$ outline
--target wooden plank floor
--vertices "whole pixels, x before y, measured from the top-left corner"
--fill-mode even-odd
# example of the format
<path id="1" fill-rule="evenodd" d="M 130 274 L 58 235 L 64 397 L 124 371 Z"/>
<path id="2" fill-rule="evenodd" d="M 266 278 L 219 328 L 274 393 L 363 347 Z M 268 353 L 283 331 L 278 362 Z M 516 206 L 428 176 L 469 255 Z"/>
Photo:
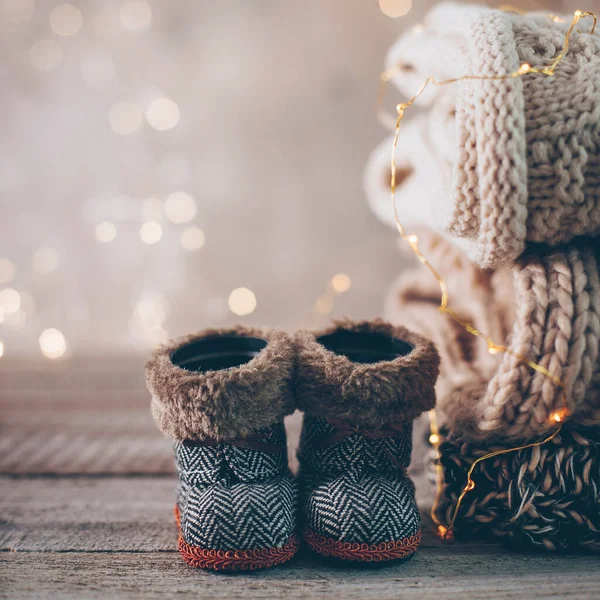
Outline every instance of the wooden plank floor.
<path id="1" fill-rule="evenodd" d="M 170 444 L 159 435 L 150 418 L 142 371 L 143 361 L 102 359 L 67 363 L 26 364 L 3 361 L 0 366 L 0 598 L 265 598 L 300 598 L 326 596 L 345 598 L 495 598 L 598 598 L 600 559 L 590 556 L 565 556 L 511 552 L 493 543 L 464 542 L 447 545 L 434 536 L 430 520 L 424 519 L 424 543 L 415 557 L 407 563 L 371 570 L 333 567 L 304 553 L 288 565 L 261 573 L 238 575 L 216 575 L 191 569 L 178 557 L 173 512 L 175 482 Z M 422 473 L 418 444 L 412 471 L 417 485 L 418 500 L 425 515 L 432 495 Z M 292 446 L 298 434 L 299 419 L 294 416 L 288 424 Z"/>

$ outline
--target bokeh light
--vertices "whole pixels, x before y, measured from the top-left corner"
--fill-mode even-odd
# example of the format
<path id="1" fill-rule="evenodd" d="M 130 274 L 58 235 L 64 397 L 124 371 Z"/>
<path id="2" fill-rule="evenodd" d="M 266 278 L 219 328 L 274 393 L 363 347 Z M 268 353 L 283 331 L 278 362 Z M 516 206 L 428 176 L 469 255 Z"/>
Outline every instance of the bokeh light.
<path id="1" fill-rule="evenodd" d="M 15 289 L 11 288 L 5 288 L 0 291 L 0 306 L 3 310 L 5 314 L 15 313 L 20 309 L 21 303 L 21 295 Z"/>
<path id="2" fill-rule="evenodd" d="M 318 298 L 315 302 L 314 307 L 315 312 L 319 314 L 328 314 L 332 311 L 333 307 L 333 298 L 328 295 L 323 295 Z"/>
<path id="3" fill-rule="evenodd" d="M 98 241 L 102 243 L 108 243 L 112 241 L 116 238 L 117 232 L 116 227 L 113 222 L 107 221 L 103 221 L 96 226 L 95 234 Z"/>
<path id="4" fill-rule="evenodd" d="M 228 300 L 229 307 L 232 312 L 238 316 L 242 316 L 250 314 L 255 311 L 257 304 L 256 296 L 249 288 L 241 287 L 233 290 L 230 294 Z"/>
<path id="5" fill-rule="evenodd" d="M 52 359 L 60 358 L 65 354 L 67 345 L 65 338 L 61 331 L 54 328 L 50 328 L 43 331 L 39 338 L 39 343 L 42 354 L 46 357 Z"/>
<path id="6" fill-rule="evenodd" d="M 155 292 L 145 292 L 140 297 L 136 304 L 129 322 L 129 331 L 132 336 L 143 341 L 147 345 L 153 347 L 168 340 L 168 333 L 164 327 L 164 323 L 167 317 L 167 305 L 165 299 L 159 294 Z"/>
<path id="7" fill-rule="evenodd" d="M 61 62 L 63 55 L 61 47 L 55 40 L 49 39 L 44 39 L 35 43 L 31 48 L 29 54 L 30 60 L 33 67 L 40 71 L 45 72 L 49 71 L 57 66 Z"/>
<path id="8" fill-rule="evenodd" d="M 0 283 L 6 283 L 10 282 L 14 278 L 16 271 L 14 264 L 7 258 L 0 258 Z"/>
<path id="9" fill-rule="evenodd" d="M 184 248 L 189 251 L 195 251 L 200 249 L 204 246 L 205 242 L 205 236 L 203 232 L 200 228 L 192 226 L 193 227 L 187 227 L 181 234 L 181 243 Z"/>
<path id="10" fill-rule="evenodd" d="M 148 2 L 141 0 L 129 0 L 122 5 L 119 14 L 120 21 L 123 28 L 132 31 L 140 31 L 150 27 L 152 20 L 152 10 Z"/>
<path id="11" fill-rule="evenodd" d="M 188 193 L 179 191 L 169 195 L 165 201 L 164 208 L 167 218 L 174 223 L 178 224 L 187 222 L 193 219 L 196 213 L 196 202 Z"/>
<path id="12" fill-rule="evenodd" d="M 141 226 L 140 231 L 140 237 L 143 242 L 147 244 L 153 244 L 158 242 L 162 238 L 163 232 L 162 227 L 157 223 L 153 221 L 148 221 Z"/>
<path id="13" fill-rule="evenodd" d="M 388 16 L 394 18 L 406 15 L 410 10 L 412 6 L 412 0 L 379 0 L 379 5 L 383 13 Z"/>
<path id="14" fill-rule="evenodd" d="M 60 36 L 70 36 L 76 34 L 80 29 L 83 23 L 83 18 L 79 9 L 73 5 L 65 3 L 57 6 L 51 11 L 49 19 L 50 26 L 55 33 Z"/>
<path id="15" fill-rule="evenodd" d="M 178 105 L 172 100 L 167 98 L 156 98 L 149 106 L 146 115 L 147 120 L 150 126 L 158 131 L 162 131 L 170 129 L 176 126 L 180 119 L 180 113 Z"/>
<path id="16" fill-rule="evenodd" d="M 343 293 L 349 290 L 351 286 L 351 280 L 349 276 L 343 273 L 337 273 L 331 280 L 331 285 L 334 291 L 338 293 Z"/>

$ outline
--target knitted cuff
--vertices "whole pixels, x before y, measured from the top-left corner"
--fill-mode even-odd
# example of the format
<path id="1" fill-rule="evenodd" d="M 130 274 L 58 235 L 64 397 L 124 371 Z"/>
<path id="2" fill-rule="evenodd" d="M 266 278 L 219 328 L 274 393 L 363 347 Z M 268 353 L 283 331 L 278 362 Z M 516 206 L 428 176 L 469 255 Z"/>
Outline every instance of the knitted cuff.
<path id="1" fill-rule="evenodd" d="M 200 440 L 211 439 L 223 441 L 241 438 L 281 420 L 296 409 L 291 387 L 294 358 L 293 345 L 288 335 L 280 331 L 265 331 L 260 329 L 238 326 L 226 329 L 211 329 L 176 340 L 157 349 L 146 365 L 146 376 L 148 388 L 152 395 L 151 410 L 159 429 L 167 436 L 177 440 Z"/>
<path id="2" fill-rule="evenodd" d="M 363 322 L 341 321 L 317 333 L 301 332 L 296 337 L 298 361 L 296 379 L 296 391 L 299 408 L 310 415 L 364 429 L 378 429 L 394 424 L 411 421 L 424 411 L 431 409 L 435 404 L 435 383 L 438 375 L 439 357 L 433 344 L 424 338 L 401 327 L 395 327 L 380 320 Z"/>

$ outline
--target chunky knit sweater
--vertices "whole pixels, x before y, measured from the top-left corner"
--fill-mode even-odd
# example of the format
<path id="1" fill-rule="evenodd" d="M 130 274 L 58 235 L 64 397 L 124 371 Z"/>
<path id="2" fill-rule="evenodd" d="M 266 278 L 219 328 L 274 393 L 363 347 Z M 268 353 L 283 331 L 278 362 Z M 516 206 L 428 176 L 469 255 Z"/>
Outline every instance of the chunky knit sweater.
<path id="1" fill-rule="evenodd" d="M 512 352 L 542 365 L 563 382 L 569 415 L 577 422 L 600 425 L 600 368 L 599 353 L 600 331 L 600 245 L 584 241 L 525 255 L 513 266 L 493 271 L 480 271 L 464 254 L 438 234 L 422 230 L 419 235 L 421 248 L 448 281 L 451 306 L 459 316 L 490 336 L 497 344 L 506 344 Z M 564 408 L 564 395 L 551 379 L 535 371 L 511 354 L 488 354 L 485 342 L 466 332 L 449 317 L 438 312 L 440 294 L 438 284 L 428 271 L 419 265 L 399 278 L 388 297 L 385 315 L 392 323 L 401 323 L 428 337 L 435 343 L 441 356 L 441 371 L 437 386 L 438 409 L 444 425 L 456 436 L 474 440 L 492 436 L 524 441 L 547 431 L 553 426 L 551 414 Z"/>
<path id="2" fill-rule="evenodd" d="M 568 53 L 552 76 L 533 74 L 515 79 L 461 82 L 452 88 L 434 88 L 422 97 L 421 104 L 429 105 L 439 120 L 439 99 L 444 93 L 454 98 L 455 110 L 444 110 L 443 116 L 456 122 L 452 149 L 446 146 L 448 124 L 440 124 L 437 152 L 448 158 L 452 170 L 448 230 L 458 236 L 474 240 L 477 245 L 477 261 L 481 267 L 495 267 L 512 262 L 524 252 L 527 243 L 542 242 L 554 245 L 566 243 L 578 236 L 600 235 L 600 30 L 591 35 L 591 21 L 580 21 L 572 35 Z M 443 4 L 431 10 L 422 29 L 404 34 L 388 54 L 388 67 L 399 69 L 393 81 L 405 95 L 412 96 L 429 75 L 442 79 L 470 74 L 487 75 L 505 75 L 516 71 L 523 62 L 535 67 L 548 65 L 563 50 L 565 34 L 572 17 L 564 14 L 562 22 L 554 22 L 546 12 L 523 15 L 480 7 Z"/>

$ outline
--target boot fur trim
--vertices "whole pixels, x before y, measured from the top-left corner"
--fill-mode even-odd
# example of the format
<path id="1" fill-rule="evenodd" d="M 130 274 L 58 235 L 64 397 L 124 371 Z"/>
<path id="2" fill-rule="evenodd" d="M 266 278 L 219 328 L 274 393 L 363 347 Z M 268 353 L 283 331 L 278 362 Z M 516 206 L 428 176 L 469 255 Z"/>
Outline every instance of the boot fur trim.
<path id="1" fill-rule="evenodd" d="M 288 335 L 283 332 L 238 326 L 224 329 L 209 329 L 171 342 L 158 348 L 145 366 L 147 385 L 152 395 L 151 407 L 153 416 L 160 430 L 167 436 L 176 440 L 203 440 L 210 439 L 225 441 L 243 437 L 281 420 L 296 409 L 291 387 L 294 358 L 293 343 Z M 179 350 L 195 342 L 211 337 L 249 337 L 263 339 L 266 343 L 251 360 L 240 365 L 216 370 L 187 370 L 173 363 L 173 355 Z"/>
<path id="2" fill-rule="evenodd" d="M 435 404 L 435 385 L 439 370 L 439 356 L 434 346 L 429 340 L 402 327 L 395 327 L 381 320 L 358 322 L 348 321 L 334 322 L 333 326 L 317 333 L 301 332 L 296 336 L 298 362 L 296 380 L 296 392 L 298 400 L 298 408 L 312 415 L 362 429 L 379 429 L 394 424 L 411 421 L 424 411 L 431 409 Z M 323 337 L 342 332 L 352 332 L 360 334 L 369 334 L 389 348 L 394 344 L 405 349 L 406 354 L 374 362 L 356 362 L 344 354 L 342 348 L 335 352 L 325 346 L 321 341 L 332 347 Z M 354 355 L 358 342 L 349 354 Z"/>

